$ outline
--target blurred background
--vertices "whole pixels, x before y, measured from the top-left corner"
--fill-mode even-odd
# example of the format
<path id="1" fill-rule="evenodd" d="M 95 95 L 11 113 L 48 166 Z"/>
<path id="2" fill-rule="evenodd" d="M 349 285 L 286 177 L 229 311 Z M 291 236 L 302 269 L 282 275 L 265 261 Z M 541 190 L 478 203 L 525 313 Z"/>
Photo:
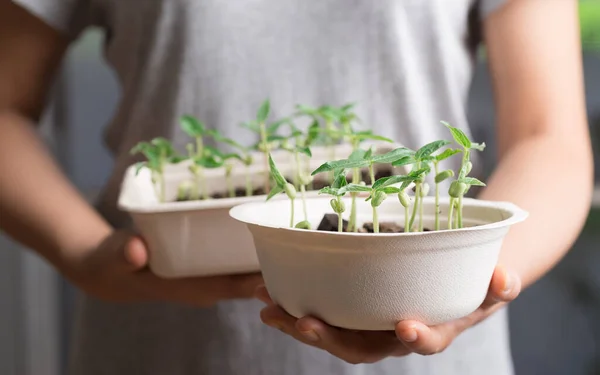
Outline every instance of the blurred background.
<path id="1" fill-rule="evenodd" d="M 544 278 L 527 290 L 510 307 L 513 354 L 518 375 L 600 375 L 600 167 L 600 37 L 600 0 L 580 0 L 580 7 L 588 115 L 594 144 L 596 169 L 596 194 L 585 229 L 571 251 L 559 265 Z M 0 375 L 56 375 L 64 373 L 70 330 L 73 321 L 74 289 L 38 258 L 0 234 L 0 358 Z M 85 34 L 71 50 L 60 74 L 52 105 L 44 120 L 43 133 L 68 175 L 89 200 L 93 200 L 111 170 L 111 159 L 99 140 L 119 98 L 118 88 L 114 75 L 102 64 L 102 35 L 94 29 Z M 474 138 L 485 142 L 493 148 L 494 138 L 492 127 L 494 112 L 488 74 L 483 55 L 478 63 L 469 101 L 469 118 L 475 132 Z M 489 170 L 495 166 L 492 149 L 485 161 Z"/>

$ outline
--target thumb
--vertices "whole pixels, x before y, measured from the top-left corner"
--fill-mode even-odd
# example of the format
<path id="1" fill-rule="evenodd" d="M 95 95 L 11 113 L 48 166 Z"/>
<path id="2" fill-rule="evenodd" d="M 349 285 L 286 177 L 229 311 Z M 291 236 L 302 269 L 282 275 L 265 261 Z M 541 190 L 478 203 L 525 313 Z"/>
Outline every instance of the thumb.
<path id="1" fill-rule="evenodd" d="M 132 272 L 141 270 L 147 266 L 148 260 L 148 253 L 147 248 L 144 242 L 140 237 L 136 236 L 132 236 L 126 240 L 124 248 L 124 257 L 128 267 Z"/>

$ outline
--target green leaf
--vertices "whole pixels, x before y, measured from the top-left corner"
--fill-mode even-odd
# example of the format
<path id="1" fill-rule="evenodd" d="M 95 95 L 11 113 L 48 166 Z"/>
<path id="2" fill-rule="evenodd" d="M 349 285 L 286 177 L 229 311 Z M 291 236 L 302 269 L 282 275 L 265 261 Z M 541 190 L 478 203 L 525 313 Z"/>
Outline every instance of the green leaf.
<path id="1" fill-rule="evenodd" d="M 189 136 L 194 138 L 201 136 L 206 132 L 206 128 L 204 124 L 194 117 L 190 115 L 185 115 L 181 117 L 180 122 L 181 129 Z"/>
<path id="2" fill-rule="evenodd" d="M 288 140 L 286 139 L 288 138 L 280 135 L 272 134 L 267 136 L 267 142 L 272 142 Z"/>
<path id="3" fill-rule="evenodd" d="M 319 190 L 318 194 L 325 194 L 335 196 L 341 196 L 345 194 L 345 192 L 341 192 L 340 190 L 342 189 L 338 189 L 333 187 L 328 186 Z"/>
<path id="4" fill-rule="evenodd" d="M 347 180 L 346 176 L 347 174 L 347 170 L 345 169 L 339 169 L 335 171 L 334 176 L 333 182 L 331 187 L 338 189 L 339 189 L 347 185 Z"/>
<path id="5" fill-rule="evenodd" d="M 400 188 L 394 187 L 388 186 L 390 187 L 385 187 L 379 190 L 385 193 L 386 194 L 396 194 L 400 192 L 401 190 Z"/>
<path id="6" fill-rule="evenodd" d="M 284 118 L 270 124 L 267 128 L 267 133 L 270 134 L 277 132 L 282 125 L 287 124 L 293 125 L 290 118 Z"/>
<path id="7" fill-rule="evenodd" d="M 300 153 L 304 154 L 310 157 L 312 157 L 312 153 L 309 147 L 296 147 L 296 150 Z"/>
<path id="8" fill-rule="evenodd" d="M 365 160 L 366 151 L 362 149 L 358 148 L 352 152 L 348 158 L 348 160 L 358 161 L 359 160 Z"/>
<path id="9" fill-rule="evenodd" d="M 446 122 L 442 121 L 442 125 L 443 123 L 450 131 L 455 141 L 460 145 L 467 149 L 471 148 L 472 144 L 468 137 L 466 135 L 463 131 L 457 128 L 452 126 Z"/>
<path id="10" fill-rule="evenodd" d="M 401 147 L 393 150 L 389 152 L 382 155 L 377 155 L 372 157 L 371 160 L 374 163 L 392 163 L 406 156 L 412 155 L 413 151 L 405 147 Z"/>
<path id="11" fill-rule="evenodd" d="M 393 143 L 393 140 L 389 138 L 378 135 L 373 134 L 371 131 L 361 131 L 359 132 L 354 132 L 353 136 L 361 140 L 375 140 L 382 141 L 390 143 Z"/>
<path id="12" fill-rule="evenodd" d="M 305 143 L 306 146 L 310 146 L 318 137 L 319 133 L 319 124 L 317 120 L 314 120 L 312 124 L 310 126 L 308 130 L 308 134 Z"/>
<path id="13" fill-rule="evenodd" d="M 270 153 L 269 155 L 269 159 L 270 173 L 277 186 L 284 188 L 287 183 L 287 182 L 276 166 Z"/>
<path id="14" fill-rule="evenodd" d="M 164 157 L 169 157 L 173 155 L 174 154 L 174 150 L 172 145 L 171 142 L 166 139 L 162 137 L 156 137 L 158 138 L 154 138 L 151 142 L 155 147 L 157 147 L 159 155 L 166 156 Z"/>
<path id="15" fill-rule="evenodd" d="M 417 160 L 421 160 L 428 157 L 435 152 L 441 148 L 449 144 L 450 142 L 446 140 L 439 140 L 427 144 L 417 150 L 415 154 L 415 159 Z"/>
<path id="16" fill-rule="evenodd" d="M 440 154 L 434 157 L 437 161 L 441 161 L 446 159 L 458 153 L 462 152 L 462 150 L 458 149 L 446 149 Z"/>
<path id="17" fill-rule="evenodd" d="M 187 157 L 180 155 L 175 155 L 170 158 L 169 162 L 173 164 L 177 164 L 185 160 L 187 160 Z"/>
<path id="18" fill-rule="evenodd" d="M 466 177 L 461 179 L 458 181 L 467 185 L 480 186 L 486 186 L 486 184 L 476 178 L 470 177 Z"/>
<path id="19" fill-rule="evenodd" d="M 399 189 L 402 191 L 404 190 L 410 185 L 411 181 L 404 181 L 401 185 Z"/>
<path id="20" fill-rule="evenodd" d="M 268 99 L 261 104 L 261 105 L 257 113 L 257 122 L 260 123 L 265 123 L 267 118 L 268 118 L 270 110 L 270 103 Z"/>
<path id="21" fill-rule="evenodd" d="M 370 160 L 372 158 L 373 150 L 371 146 L 365 153 L 364 156 L 365 159 L 369 159 Z"/>
<path id="22" fill-rule="evenodd" d="M 350 110 L 356 106 L 356 103 L 349 103 L 339 108 L 342 110 L 340 111 L 346 112 Z"/>
<path id="23" fill-rule="evenodd" d="M 283 186 L 275 185 L 270 191 L 266 199 L 267 201 L 269 200 L 278 194 L 283 192 L 284 191 L 284 187 Z"/>
<path id="24" fill-rule="evenodd" d="M 224 154 L 223 157 L 224 160 L 239 159 L 237 160 L 243 161 L 243 159 L 241 155 L 234 153 L 227 153 L 229 154 Z"/>
<path id="25" fill-rule="evenodd" d="M 351 160 L 343 159 L 345 160 L 340 160 L 327 162 L 323 164 L 311 173 L 313 176 L 319 173 L 338 170 L 338 169 L 342 169 L 359 168 L 366 167 L 370 164 L 368 160 Z"/>
<path id="26" fill-rule="evenodd" d="M 385 177 L 378 179 L 373 185 L 373 189 L 377 189 L 396 184 L 397 183 L 408 181 L 409 182 L 415 181 L 417 177 L 412 175 L 396 175 L 398 176 L 393 176 Z"/>
<path id="27" fill-rule="evenodd" d="M 471 149 L 474 149 L 480 151 L 484 151 L 486 144 L 484 143 L 474 143 L 474 141 L 471 145 Z"/>
<path id="28" fill-rule="evenodd" d="M 208 155 L 203 157 L 194 159 L 195 164 L 199 165 L 205 168 L 210 169 L 218 168 L 222 166 L 223 166 L 224 161 L 222 157 L 218 155 Z"/>
<path id="29" fill-rule="evenodd" d="M 313 116 L 313 117 L 318 115 L 319 114 L 319 110 L 316 108 L 314 108 L 309 106 L 298 104 L 300 105 L 296 105 L 296 108 L 301 114 L 306 115 Z"/>
<path id="30" fill-rule="evenodd" d="M 370 187 L 365 185 L 355 184 L 347 184 L 343 189 L 347 192 L 351 192 L 355 193 L 362 192 L 371 192 L 373 189 Z"/>
<path id="31" fill-rule="evenodd" d="M 147 166 L 147 162 L 139 162 L 135 164 L 135 175 L 137 176 L 141 170 L 142 169 Z"/>
<path id="32" fill-rule="evenodd" d="M 253 132 L 258 133 L 260 132 L 260 128 L 257 122 L 253 121 L 246 123 L 242 123 L 241 126 L 250 130 Z"/>
<path id="33" fill-rule="evenodd" d="M 399 166 L 410 165 L 416 163 L 414 156 L 410 155 L 409 156 L 405 156 L 399 159 L 394 162 L 392 162 L 392 166 L 396 166 L 395 167 Z"/>

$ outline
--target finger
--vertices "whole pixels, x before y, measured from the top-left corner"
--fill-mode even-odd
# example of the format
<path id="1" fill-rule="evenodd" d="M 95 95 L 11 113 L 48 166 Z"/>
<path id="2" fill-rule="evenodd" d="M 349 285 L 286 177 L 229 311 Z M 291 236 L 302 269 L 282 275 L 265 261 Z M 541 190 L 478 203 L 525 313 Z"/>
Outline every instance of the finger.
<path id="1" fill-rule="evenodd" d="M 131 271 L 137 271 L 142 269 L 146 267 L 148 262 L 148 252 L 145 244 L 141 238 L 136 236 L 133 236 L 127 240 L 124 250 L 124 256 L 127 263 L 130 267 Z"/>
<path id="2" fill-rule="evenodd" d="M 306 317 L 299 319 L 296 323 L 296 329 L 305 337 L 318 344 L 319 347 L 340 358 L 347 362 L 355 364 L 362 363 L 373 363 L 391 355 L 399 356 L 409 354 L 408 350 L 399 342 L 392 332 L 374 331 L 353 331 L 332 327 L 317 319 L 310 317 Z"/>
<path id="3" fill-rule="evenodd" d="M 265 285 L 260 285 L 256 288 L 255 293 L 255 297 L 264 303 L 268 305 L 270 304 L 274 304 L 273 300 L 271 298 Z"/>
<path id="4" fill-rule="evenodd" d="M 482 305 L 482 308 L 486 309 L 498 303 L 505 302 L 509 302 L 517 298 L 521 291 L 521 281 L 519 276 L 514 272 L 509 271 L 505 266 L 498 266 L 494 271 L 486 299 Z"/>
<path id="5" fill-rule="evenodd" d="M 398 338 L 410 351 L 423 355 L 430 355 L 442 352 L 452 341 L 456 337 L 457 333 L 455 325 L 451 323 L 443 324 L 436 326 L 429 327 L 422 323 L 415 321 L 409 320 L 398 323 L 396 327 L 396 334 Z"/>

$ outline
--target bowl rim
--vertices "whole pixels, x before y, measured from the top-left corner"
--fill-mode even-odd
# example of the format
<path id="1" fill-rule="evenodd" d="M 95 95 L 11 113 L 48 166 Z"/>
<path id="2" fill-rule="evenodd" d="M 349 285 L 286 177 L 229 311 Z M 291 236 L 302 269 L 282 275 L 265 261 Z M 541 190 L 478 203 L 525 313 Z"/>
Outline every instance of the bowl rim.
<path id="1" fill-rule="evenodd" d="M 473 198 L 463 198 L 463 206 L 488 208 L 501 210 L 511 215 L 503 220 L 475 226 L 455 229 L 442 229 L 433 231 L 421 232 L 377 233 L 343 232 L 321 231 L 314 229 L 300 229 L 287 226 L 266 225 L 257 221 L 252 221 L 242 218 L 242 212 L 246 211 L 249 207 L 257 206 L 281 204 L 281 200 L 265 202 L 250 202 L 234 206 L 229 211 L 230 217 L 249 226 L 293 232 L 333 236 L 356 237 L 364 237 L 373 236 L 379 238 L 419 236 L 432 236 L 444 233 L 469 232 L 503 228 L 522 222 L 528 218 L 529 213 L 515 204 L 505 201 L 496 201 L 484 200 Z M 307 197 L 307 201 L 312 200 L 325 200 L 329 202 L 331 198 L 321 196 L 319 197 Z M 439 203 L 449 203 L 449 197 L 439 197 Z M 435 197 L 424 197 L 425 201 L 433 201 Z"/>

